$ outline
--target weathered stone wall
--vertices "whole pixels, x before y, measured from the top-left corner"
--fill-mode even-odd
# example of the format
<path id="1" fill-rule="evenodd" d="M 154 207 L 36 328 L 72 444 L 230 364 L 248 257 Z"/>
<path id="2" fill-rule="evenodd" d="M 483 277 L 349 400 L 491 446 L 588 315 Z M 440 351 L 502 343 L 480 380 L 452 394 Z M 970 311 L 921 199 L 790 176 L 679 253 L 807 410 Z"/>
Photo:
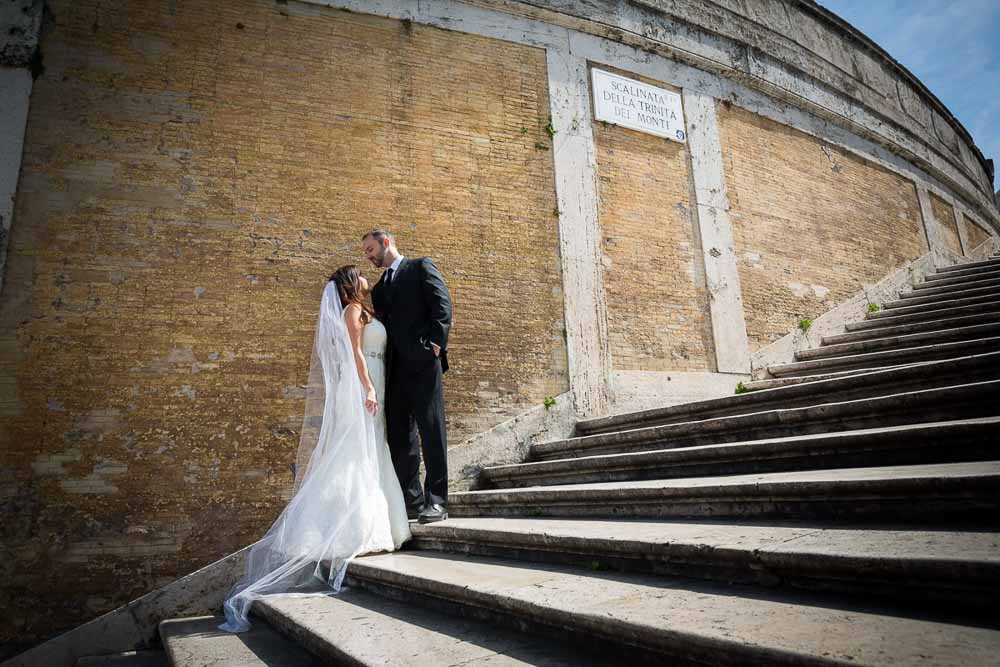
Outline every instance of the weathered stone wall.
<path id="1" fill-rule="evenodd" d="M 501 0 L 477 0 L 482 3 L 508 7 L 530 6 L 526 13 L 542 8 L 551 12 L 545 18 L 618 40 L 661 51 L 673 58 L 741 80 L 795 107 L 801 107 L 877 142 L 926 169 L 962 195 L 1000 228 L 983 156 L 966 130 L 921 82 L 870 39 L 813 0 L 698 0 L 671 3 L 665 0 L 587 0 L 521 0 L 516 4 Z"/>
<path id="2" fill-rule="evenodd" d="M 43 0 L 9 0 L 0 4 L 0 289 L 3 284 L 3 270 L 13 216 L 13 208 L 20 166 L 26 120 L 33 75 L 37 75 L 41 68 L 41 61 L 37 47 L 38 38 L 45 14 Z"/>
<path id="3" fill-rule="evenodd" d="M 966 231 L 966 237 L 969 242 L 969 251 L 974 249 L 990 238 L 988 231 L 983 228 L 968 216 L 963 214 L 962 221 Z"/>
<path id="4" fill-rule="evenodd" d="M 685 144 L 593 120 L 597 160 L 600 223 L 608 313 L 608 333 L 614 370 L 675 371 L 708 370 L 714 361 L 706 291 L 700 271 L 700 257 L 695 244 L 691 201 L 690 158 Z M 632 75 L 634 79 L 671 90 L 660 82 Z"/>
<path id="5" fill-rule="evenodd" d="M 942 246 L 958 255 L 962 255 L 962 247 L 953 206 L 942 199 L 934 193 L 930 193 L 931 206 L 933 217 L 931 223 L 933 230 Z"/>
<path id="6" fill-rule="evenodd" d="M 395 229 L 405 253 L 434 255 L 452 288 L 456 318 L 446 390 L 452 443 L 480 432 L 455 455 L 463 477 L 484 462 L 518 454 L 547 420 L 566 430 L 579 411 L 606 409 L 611 386 L 625 408 L 724 395 L 749 367 L 747 332 L 757 350 L 927 251 L 918 196 L 935 243 L 949 244 L 932 220 L 965 210 L 1000 230 L 996 208 L 983 205 L 984 172 L 973 142 L 935 99 L 865 38 L 808 0 L 469 1 L 343 0 L 107 3 L 55 0 L 42 43 L 45 71 L 32 94 L 24 161 L 0 156 L 0 191 L 18 189 L 15 224 L 0 294 L 1 419 L 4 574 L 0 639 L 41 637 L 136 596 L 250 542 L 268 525 L 287 498 L 317 303 L 325 275 L 338 264 L 360 261 L 358 236 L 374 224 Z M 587 67 L 593 65 L 683 91 L 688 145 L 589 121 Z M 31 87 L 20 80 L 0 80 L 2 127 L 22 127 Z M 16 0 L 7 11 L 30 9 L 37 30 L 42 0 Z M 555 411 L 539 413 L 543 397 L 559 395 Z M 73 580 L 48 575 L 71 567 Z"/>
<path id="7" fill-rule="evenodd" d="M 37 50 L 38 37 L 44 14 L 44 0 L 9 0 L 0 5 L 0 25 L 3 29 L 0 33 L 0 68 L 36 68 L 41 64 Z"/>
<path id="8" fill-rule="evenodd" d="M 446 391 L 452 442 L 568 390 L 551 151 L 538 149 L 550 115 L 543 50 L 399 21 L 270 0 L 183 3 L 52 1 L 54 24 L 42 41 L 47 71 L 36 81 L 29 114 L 16 213 L 0 307 L 4 543 L 1 639 L 40 637 L 85 620 L 248 544 L 275 518 L 289 492 L 318 302 L 326 277 L 338 264 L 361 261 L 360 235 L 376 224 L 394 229 L 406 254 L 434 256 L 451 288 L 456 310 Z"/>
<path id="9" fill-rule="evenodd" d="M 926 251 L 914 184 L 815 138 L 730 105 L 720 103 L 718 111 L 724 163 L 750 344 L 755 351 L 787 334 L 802 319 L 812 319 L 861 289 L 863 283 L 872 283 Z"/>

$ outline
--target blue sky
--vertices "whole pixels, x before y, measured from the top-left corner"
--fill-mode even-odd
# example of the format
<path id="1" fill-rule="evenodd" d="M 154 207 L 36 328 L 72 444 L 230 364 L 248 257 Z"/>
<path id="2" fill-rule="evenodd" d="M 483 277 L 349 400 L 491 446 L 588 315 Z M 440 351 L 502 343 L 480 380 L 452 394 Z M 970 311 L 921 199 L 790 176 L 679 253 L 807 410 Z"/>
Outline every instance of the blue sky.
<path id="1" fill-rule="evenodd" d="M 1000 0 L 818 0 L 820 4 L 836 13 L 868 36 L 908 69 L 929 88 L 964 125 L 987 158 L 993 158 L 1000 172 Z M 993 187 L 1000 187 L 1000 180 Z"/>

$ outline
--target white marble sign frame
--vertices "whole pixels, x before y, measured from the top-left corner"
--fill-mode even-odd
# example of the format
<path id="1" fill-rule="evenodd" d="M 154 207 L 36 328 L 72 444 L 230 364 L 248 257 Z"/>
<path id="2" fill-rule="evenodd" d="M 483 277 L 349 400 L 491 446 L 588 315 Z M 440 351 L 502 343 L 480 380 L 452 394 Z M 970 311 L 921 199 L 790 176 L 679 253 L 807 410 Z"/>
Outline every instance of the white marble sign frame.
<path id="1" fill-rule="evenodd" d="M 591 70 L 595 119 L 668 139 L 681 143 L 686 143 L 686 132 L 681 95 L 670 91 L 594 68 Z"/>

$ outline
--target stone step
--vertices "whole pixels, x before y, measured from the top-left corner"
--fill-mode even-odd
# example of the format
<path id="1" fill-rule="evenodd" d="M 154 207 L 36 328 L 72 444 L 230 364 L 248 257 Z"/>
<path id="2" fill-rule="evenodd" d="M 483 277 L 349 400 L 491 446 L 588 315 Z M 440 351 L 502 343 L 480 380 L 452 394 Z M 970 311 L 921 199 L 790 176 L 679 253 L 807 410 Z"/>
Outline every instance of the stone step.
<path id="1" fill-rule="evenodd" d="M 996 267 L 1000 266 L 1000 256 L 993 256 L 986 260 L 974 262 L 956 264 L 948 267 L 942 267 L 935 269 L 936 274 L 952 273 L 958 271 L 963 271 L 971 269 L 976 269 L 984 267 Z"/>
<path id="2" fill-rule="evenodd" d="M 170 667 L 171 663 L 165 651 L 157 650 L 140 650 L 138 651 L 129 651 L 117 654 L 96 656 L 87 656 L 76 659 L 75 667 Z"/>
<path id="3" fill-rule="evenodd" d="M 790 520 L 823 519 L 871 522 L 894 521 L 916 524 L 938 521 L 968 522 L 981 527 L 996 525 L 1000 516 L 1000 461 L 952 463 L 838 469 L 547 486 L 456 492 L 449 495 L 449 513 L 457 518 L 483 516 L 661 518 L 751 517 Z"/>
<path id="4" fill-rule="evenodd" d="M 990 286 L 962 289 L 945 293 L 924 295 L 908 293 L 902 294 L 898 300 L 883 303 L 883 311 L 902 310 L 916 306 L 921 306 L 928 308 L 932 306 L 939 307 L 959 305 L 955 302 L 974 298 L 995 299 L 1000 295 L 1000 288 L 990 285 Z"/>
<path id="5" fill-rule="evenodd" d="M 972 355 L 944 361 L 923 362 L 885 369 L 843 371 L 825 376 L 817 376 L 745 383 L 746 388 L 769 382 L 781 381 L 790 384 L 810 383 L 808 387 L 783 387 L 779 390 L 754 392 L 580 421 L 576 426 L 577 437 L 704 419 L 739 415 L 771 409 L 809 406 L 821 403 L 853 400 L 887 394 L 994 379 L 1000 379 L 1000 351 L 981 355 Z M 910 369 L 914 366 L 923 366 L 919 369 Z"/>
<path id="6" fill-rule="evenodd" d="M 975 314 L 916 322 L 894 326 L 888 326 L 868 329 L 830 336 L 823 336 L 821 345 L 825 346 L 905 335 L 996 322 L 1000 322 L 1000 305 L 995 309 Z"/>
<path id="7" fill-rule="evenodd" d="M 957 327 L 924 332 L 906 334 L 845 343 L 826 345 L 816 348 L 800 350 L 795 353 L 795 358 L 800 361 L 844 356 L 886 350 L 896 350 L 932 344 L 980 339 L 1000 336 L 1000 321 Z"/>
<path id="8" fill-rule="evenodd" d="M 266 623 L 252 621 L 252 628 L 245 633 L 233 634 L 219 630 L 217 626 L 225 621 L 224 616 L 201 616 L 162 621 L 159 626 L 159 633 L 166 651 L 174 667 L 250 667 L 257 666 L 278 667 L 317 666 L 325 664 L 296 643 L 282 636 Z"/>
<path id="9" fill-rule="evenodd" d="M 892 311 L 882 311 L 867 314 L 866 319 L 856 322 L 849 323 L 844 326 L 848 332 L 893 326 L 917 322 L 990 312 L 1000 309 L 1000 296 L 990 299 L 975 299 L 973 303 L 941 308 L 928 308 L 916 307 L 901 313 L 899 309 Z"/>
<path id="10" fill-rule="evenodd" d="M 910 285 L 911 290 L 922 291 L 941 289 L 948 290 L 958 287 L 974 285 L 976 283 L 989 283 L 1000 279 L 1000 265 L 981 272 L 966 275 L 946 274 L 931 274 L 930 279 L 926 276 Z"/>
<path id="11" fill-rule="evenodd" d="M 931 274 L 926 276 L 919 282 L 914 285 L 914 289 L 921 289 L 927 287 L 933 287 L 956 284 L 964 284 L 970 281 L 983 279 L 1000 278 L 1000 266 L 995 267 L 986 267 L 975 269 L 968 269 L 968 273 L 956 272 L 941 274 Z"/>
<path id="12" fill-rule="evenodd" d="M 955 285 L 915 287 L 911 290 L 899 293 L 899 299 L 905 301 L 912 302 L 916 299 L 922 299 L 926 297 L 951 298 L 964 294 L 975 294 L 982 290 L 991 290 L 995 293 L 1000 292 L 1000 278 L 993 278 L 966 282 Z"/>
<path id="13" fill-rule="evenodd" d="M 928 297 L 927 301 L 904 299 L 885 303 L 881 311 L 866 314 L 866 319 L 876 319 L 893 317 L 901 315 L 972 305 L 992 303 L 1000 299 L 1000 293 L 995 290 L 983 290 L 975 294 L 967 292 L 961 292 L 951 297 Z"/>
<path id="14" fill-rule="evenodd" d="M 349 571 L 349 582 L 396 599 L 445 609 L 500 624 L 531 628 L 570 640 L 581 647 L 602 646 L 643 655 L 650 664 L 773 665 L 986 665 L 995 659 L 1000 635 L 996 629 L 919 618 L 889 607 L 834 605 L 820 595 L 791 591 L 769 594 L 758 588 L 646 575 L 603 572 L 587 575 L 572 566 L 518 563 L 497 559 L 416 552 L 373 556 L 354 560 Z M 634 660 L 623 656 L 619 664 L 631 664 Z"/>
<path id="15" fill-rule="evenodd" d="M 469 614 L 449 614 L 401 601 L 372 594 L 353 584 L 336 595 L 274 596 L 255 603 L 255 612 L 278 630 L 320 658 L 324 664 L 409 667 L 413 665 L 522 666 L 572 667 L 583 664 L 608 665 L 621 664 L 612 657 L 574 647 L 566 642 L 504 628 L 471 618 Z"/>
<path id="16" fill-rule="evenodd" d="M 958 277 L 966 277 L 973 276 L 985 273 L 989 273 L 1000 269 L 1000 265 L 986 265 L 986 266 L 966 268 L 960 268 L 956 267 L 954 271 L 951 271 L 942 273 L 936 272 L 925 275 L 922 279 L 924 281 L 933 281 L 941 279 L 948 279 Z"/>
<path id="17" fill-rule="evenodd" d="M 950 364 L 952 359 L 930 362 L 920 362 L 882 367 L 871 369 L 856 369 L 803 376 L 790 376 L 778 378 L 772 378 L 744 383 L 744 389 L 749 392 L 785 387 L 791 385 L 805 384 L 848 377 L 866 376 L 872 373 L 880 373 L 884 371 L 891 371 L 935 364 Z"/>
<path id="18" fill-rule="evenodd" d="M 706 445 L 903 425 L 997 416 L 1000 412 L 1000 379 L 952 386 L 932 388 L 832 403 L 815 403 L 797 408 L 775 407 L 756 412 L 575 437 L 535 444 L 529 450 L 529 461 L 540 461 Z"/>
<path id="19" fill-rule="evenodd" d="M 880 526 L 876 530 L 825 523 L 702 521 L 678 521 L 516 518 L 457 518 L 435 524 L 415 525 L 410 548 L 580 566 L 596 571 L 614 570 L 766 586 L 836 592 L 867 597 L 875 595 L 922 607 L 947 605 L 980 615 L 995 611 L 995 601 L 1000 598 L 1000 532 L 964 531 L 939 525 L 923 530 Z"/>
<path id="20" fill-rule="evenodd" d="M 489 489 L 676 478 L 691 476 L 729 475 L 829 468 L 862 467 L 1000 459 L 1000 407 L 993 417 L 772 438 L 634 452 L 588 456 L 486 467 L 481 471 L 476 489 Z"/>
<path id="21" fill-rule="evenodd" d="M 969 354 L 981 354 L 1000 350 L 1000 337 L 991 337 L 910 347 L 811 360 L 793 362 L 768 366 L 768 374 L 774 377 L 816 375 L 835 370 L 846 370 L 885 367 L 919 361 L 941 360 Z"/>

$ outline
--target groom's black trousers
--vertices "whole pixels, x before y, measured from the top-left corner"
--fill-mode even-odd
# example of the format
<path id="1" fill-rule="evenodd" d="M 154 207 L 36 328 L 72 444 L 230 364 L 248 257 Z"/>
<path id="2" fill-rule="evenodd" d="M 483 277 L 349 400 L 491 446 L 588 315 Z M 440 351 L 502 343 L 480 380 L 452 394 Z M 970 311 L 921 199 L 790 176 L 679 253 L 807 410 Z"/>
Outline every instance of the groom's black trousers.
<path id="1" fill-rule="evenodd" d="M 405 502 L 408 508 L 418 509 L 422 503 L 447 505 L 447 451 L 441 361 L 436 359 L 417 371 L 404 368 L 391 370 L 387 389 L 386 404 L 387 437 L 396 473 L 402 488 Z M 419 475 L 420 453 L 422 448 L 426 474 L 424 486 L 420 484 Z"/>

